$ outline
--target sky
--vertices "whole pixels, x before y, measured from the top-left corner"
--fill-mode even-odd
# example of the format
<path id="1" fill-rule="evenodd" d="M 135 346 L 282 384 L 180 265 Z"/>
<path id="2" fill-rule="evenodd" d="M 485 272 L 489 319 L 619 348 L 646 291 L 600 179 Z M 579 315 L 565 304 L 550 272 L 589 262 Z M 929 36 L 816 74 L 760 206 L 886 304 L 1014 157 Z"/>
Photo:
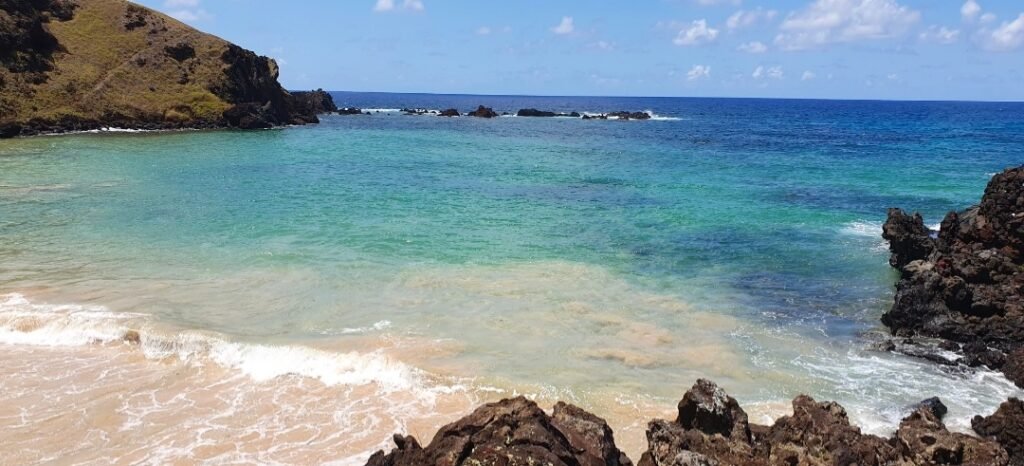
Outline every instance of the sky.
<path id="1" fill-rule="evenodd" d="M 746 97 L 864 99 L 1024 101 L 1024 0 L 515 0 L 305 0 L 299 3 L 276 0 L 141 0 L 142 4 L 166 13 L 200 29 L 277 60 L 285 88 L 360 91 L 546 95 Z"/>

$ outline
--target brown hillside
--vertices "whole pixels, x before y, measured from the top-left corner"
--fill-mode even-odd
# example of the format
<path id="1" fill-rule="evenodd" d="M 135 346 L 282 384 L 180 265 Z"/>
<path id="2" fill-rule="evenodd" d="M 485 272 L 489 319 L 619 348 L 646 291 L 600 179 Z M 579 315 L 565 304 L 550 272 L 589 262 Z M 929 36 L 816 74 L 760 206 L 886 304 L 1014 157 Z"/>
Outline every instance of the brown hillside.
<path id="1" fill-rule="evenodd" d="M 0 0 L 0 81 L 0 133 L 7 136 L 114 126 L 136 128 L 231 127 L 256 128 L 317 122 L 316 110 L 283 90 L 277 80 L 278 70 L 276 63 L 209 34 L 203 33 L 163 14 L 123 0 Z"/>

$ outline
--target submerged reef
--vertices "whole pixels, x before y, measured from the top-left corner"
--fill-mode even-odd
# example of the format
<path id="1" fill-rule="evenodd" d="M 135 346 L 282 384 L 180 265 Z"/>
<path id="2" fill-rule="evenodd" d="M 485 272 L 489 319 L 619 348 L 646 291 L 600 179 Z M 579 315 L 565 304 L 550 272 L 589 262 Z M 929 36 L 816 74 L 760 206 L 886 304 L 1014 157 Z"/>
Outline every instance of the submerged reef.
<path id="1" fill-rule="evenodd" d="M 899 340 L 889 342 L 886 348 L 943 363 L 986 367 L 1002 371 L 1019 386 L 1024 387 L 1024 166 L 1006 170 L 992 178 L 979 205 L 946 216 L 937 235 L 927 229 L 921 216 L 891 208 L 882 236 L 890 242 L 890 265 L 900 271 L 894 303 L 881 320 Z M 950 432 L 942 421 L 947 409 L 939 398 L 931 398 L 907 409 L 907 413 L 889 438 L 865 434 L 850 422 L 845 409 L 835 402 L 819 402 L 803 394 L 792 401 L 793 412 L 769 426 L 752 424 L 738 402 L 713 382 L 699 379 L 679 403 L 676 420 L 652 420 L 647 426 L 647 446 L 636 466 L 868 466 L 955 465 L 1000 466 L 1024 465 L 1024 402 L 1012 397 L 989 416 L 976 416 L 971 422 L 977 436 Z M 558 403 L 550 416 L 531 401 L 521 397 L 485 405 L 459 421 L 441 428 L 427 447 L 421 446 L 415 438 L 395 435 L 396 448 L 389 452 L 379 451 L 370 458 L 366 466 L 528 466 L 622 466 L 634 464 L 615 446 L 613 433 L 604 420 L 577 407 Z M 540 116 L 530 109 L 523 115 Z"/>
<path id="2" fill-rule="evenodd" d="M 949 432 L 942 421 L 946 409 L 936 397 L 914 406 L 889 438 L 863 434 L 858 427 L 851 425 L 843 407 L 833 402 L 818 402 L 804 395 L 793 400 L 793 414 L 779 419 L 771 426 L 752 424 L 738 402 L 713 382 L 699 379 L 678 404 L 678 417 L 674 420 L 652 420 L 647 427 L 648 446 L 636 466 L 812 466 L 823 465 L 854 466 L 968 465 L 1000 466 L 1024 464 L 1024 404 L 1012 398 L 989 417 L 976 417 L 973 424 L 980 437 Z M 516 466 L 539 465 L 562 466 L 633 466 L 633 462 L 615 446 L 613 433 L 604 420 L 575 406 L 558 403 L 550 416 L 531 401 L 521 397 L 484 405 L 466 417 L 441 428 L 425 448 L 413 437 L 395 435 L 396 448 L 389 452 L 377 451 L 365 466 Z"/>
<path id="3" fill-rule="evenodd" d="M 926 228 L 920 214 L 910 215 L 899 209 L 890 209 L 882 236 L 890 242 L 890 265 L 900 271 L 893 307 L 882 316 L 882 321 L 895 336 L 906 338 L 925 337 L 939 340 L 931 346 L 937 351 L 927 351 L 928 344 L 917 344 L 915 351 L 940 362 L 999 370 L 1020 387 L 1024 387 L 1024 166 L 1005 170 L 992 178 L 979 205 L 947 214 L 936 237 Z M 942 350 L 956 354 L 952 359 L 935 355 Z"/>

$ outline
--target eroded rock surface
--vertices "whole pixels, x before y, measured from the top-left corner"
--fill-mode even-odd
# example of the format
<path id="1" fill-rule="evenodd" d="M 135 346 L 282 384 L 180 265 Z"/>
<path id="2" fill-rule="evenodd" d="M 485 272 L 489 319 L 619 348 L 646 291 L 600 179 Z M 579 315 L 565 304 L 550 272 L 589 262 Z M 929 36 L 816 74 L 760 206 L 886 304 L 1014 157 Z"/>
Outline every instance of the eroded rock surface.
<path id="1" fill-rule="evenodd" d="M 611 429 L 604 420 L 573 406 L 562 403 L 557 404 L 550 417 L 532 401 L 519 397 L 485 405 L 459 421 L 441 428 L 428 446 L 423 447 L 412 437 L 394 436 L 396 448 L 389 453 L 378 452 L 369 459 L 367 466 L 463 466 L 477 465 L 512 466 L 543 465 L 558 466 L 632 466 L 630 460 L 616 448 Z"/>
<path id="2" fill-rule="evenodd" d="M 1024 247 L 1024 167 L 1017 167 L 996 175 L 990 182 L 979 205 L 960 212 L 950 212 L 943 221 L 938 236 L 933 238 L 918 214 L 911 216 L 898 209 L 891 209 L 882 234 L 890 243 L 890 264 L 901 272 L 892 308 L 881 319 L 896 336 L 920 336 L 941 338 L 954 343 L 954 350 L 963 354 L 962 362 L 974 366 L 985 366 L 1002 371 L 1018 385 L 1024 387 Z"/>

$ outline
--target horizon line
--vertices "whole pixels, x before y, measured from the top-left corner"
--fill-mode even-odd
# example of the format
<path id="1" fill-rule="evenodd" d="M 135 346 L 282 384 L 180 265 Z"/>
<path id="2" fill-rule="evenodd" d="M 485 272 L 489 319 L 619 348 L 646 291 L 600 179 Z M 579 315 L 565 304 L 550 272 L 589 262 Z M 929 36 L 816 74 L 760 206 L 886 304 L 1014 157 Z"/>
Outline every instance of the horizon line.
<path id="1" fill-rule="evenodd" d="M 1024 104 L 1024 100 L 978 100 L 956 99 L 935 99 L 931 98 L 913 99 L 850 98 L 804 97 L 775 97 L 753 96 L 664 96 L 642 95 L 596 95 L 518 94 L 464 93 L 430 92 L 387 91 L 366 91 L 334 90 L 319 88 L 331 93 L 366 94 L 430 95 L 439 96 L 511 97 L 567 98 L 629 98 L 652 99 L 686 99 L 731 100 L 788 100 L 811 101 L 858 102 L 880 102 L 935 103 L 987 103 Z M 311 89 L 287 89 L 291 92 L 301 92 L 307 91 Z"/>

